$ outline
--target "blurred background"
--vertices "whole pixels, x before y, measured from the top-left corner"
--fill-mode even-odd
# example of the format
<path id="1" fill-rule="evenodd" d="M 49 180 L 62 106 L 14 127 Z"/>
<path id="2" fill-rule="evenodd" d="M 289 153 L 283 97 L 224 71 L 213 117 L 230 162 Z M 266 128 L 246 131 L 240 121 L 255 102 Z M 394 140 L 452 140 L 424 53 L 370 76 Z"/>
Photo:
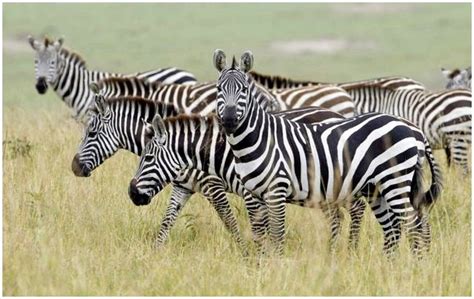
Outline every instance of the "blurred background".
<path id="1" fill-rule="evenodd" d="M 79 4 L 4 4 L 3 56 L 4 60 L 4 105 L 36 102 L 63 106 L 52 92 L 42 97 L 36 94 L 34 87 L 33 52 L 26 40 L 26 35 L 31 34 L 38 38 L 45 34 L 54 38 L 65 36 L 65 46 L 81 54 L 89 68 L 126 73 L 170 66 L 175 66 L 191 71 L 201 81 L 216 80 L 216 74 L 211 61 L 213 50 L 220 47 L 229 55 L 239 55 L 246 49 L 252 50 L 255 57 L 255 69 L 268 74 L 278 74 L 292 78 L 336 82 L 358 80 L 381 76 L 398 75 L 408 76 L 420 81 L 432 89 L 440 89 L 445 85 L 439 69 L 470 66 L 471 48 L 471 4 L 460 4 L 369 4 L 351 3 L 329 4 L 316 3 L 312 4 L 199 4 L 86 4 Z M 20 88 L 24 95 L 17 94 Z"/>

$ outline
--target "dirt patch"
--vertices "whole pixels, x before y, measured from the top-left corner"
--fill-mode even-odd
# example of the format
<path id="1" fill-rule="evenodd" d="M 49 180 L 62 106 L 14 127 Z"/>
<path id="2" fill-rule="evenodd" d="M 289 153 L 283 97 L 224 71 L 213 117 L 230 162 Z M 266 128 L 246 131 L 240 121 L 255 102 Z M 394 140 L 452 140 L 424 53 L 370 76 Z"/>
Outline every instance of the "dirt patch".
<path id="1" fill-rule="evenodd" d="M 324 39 L 312 40 L 303 40 L 283 41 L 279 41 L 273 42 L 270 46 L 272 50 L 289 54 L 301 54 L 310 53 L 329 54 L 342 51 L 353 50 L 373 50 L 377 48 L 377 45 L 372 41 L 351 41 L 343 39 L 339 39 L 323 38 Z"/>
<path id="2" fill-rule="evenodd" d="M 335 4 L 331 5 L 332 9 L 337 12 L 342 13 L 370 14 L 371 13 L 377 14 L 390 13 L 396 13 L 409 11 L 413 10 L 415 6 L 414 4 L 400 3 L 384 3 L 386 4 L 380 3 L 346 3 L 342 4 Z"/>

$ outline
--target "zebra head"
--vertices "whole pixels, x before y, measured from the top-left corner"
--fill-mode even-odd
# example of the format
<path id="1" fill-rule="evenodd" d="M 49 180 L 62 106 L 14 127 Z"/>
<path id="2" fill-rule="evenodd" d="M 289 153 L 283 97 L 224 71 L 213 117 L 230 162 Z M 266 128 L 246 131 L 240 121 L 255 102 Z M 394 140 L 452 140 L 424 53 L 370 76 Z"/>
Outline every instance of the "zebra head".
<path id="1" fill-rule="evenodd" d="M 155 115 L 151 126 L 147 127 L 146 137 L 147 143 L 144 151 L 141 156 L 138 169 L 134 177 L 131 181 L 129 187 L 129 196 L 135 205 L 146 205 L 150 203 L 152 198 L 174 179 L 177 177 L 180 170 L 180 165 L 170 149 L 168 135 L 164 122 L 160 115 Z"/>
<path id="2" fill-rule="evenodd" d="M 43 42 L 39 42 L 31 36 L 28 36 L 28 40 L 35 53 L 35 70 L 36 84 L 35 86 L 39 94 L 45 94 L 48 88 L 48 83 L 53 85 L 56 81 L 62 64 L 62 60 L 60 56 L 60 52 L 63 42 L 63 38 L 53 41 L 46 37 Z"/>
<path id="3" fill-rule="evenodd" d="M 109 104 L 102 95 L 96 93 L 95 98 L 95 107 L 89 110 L 88 124 L 86 126 L 84 132 L 84 136 L 80 145 L 79 149 L 72 162 L 72 170 L 76 176 L 83 177 L 88 177 L 93 170 L 104 162 L 108 158 L 118 151 L 119 147 L 119 138 L 114 129 L 114 123 L 112 120 L 111 122 L 112 114 Z M 90 89 L 93 89 L 92 84 Z"/>
<path id="4" fill-rule="evenodd" d="M 216 68 L 219 72 L 219 77 L 217 83 L 217 115 L 227 133 L 232 134 L 238 127 L 241 121 L 245 117 L 252 87 L 253 82 L 246 73 L 253 67 L 253 54 L 248 50 L 241 56 L 240 65 L 239 67 L 234 56 L 231 67 L 226 68 L 226 58 L 225 53 L 218 48 L 214 53 L 213 61 Z"/>
<path id="5" fill-rule="evenodd" d="M 462 88 L 471 89 L 471 78 L 472 76 L 471 71 L 471 67 L 469 67 L 461 70 L 457 69 L 453 70 L 449 70 L 442 68 L 441 71 L 447 80 L 446 90 L 447 89 L 453 89 Z"/>

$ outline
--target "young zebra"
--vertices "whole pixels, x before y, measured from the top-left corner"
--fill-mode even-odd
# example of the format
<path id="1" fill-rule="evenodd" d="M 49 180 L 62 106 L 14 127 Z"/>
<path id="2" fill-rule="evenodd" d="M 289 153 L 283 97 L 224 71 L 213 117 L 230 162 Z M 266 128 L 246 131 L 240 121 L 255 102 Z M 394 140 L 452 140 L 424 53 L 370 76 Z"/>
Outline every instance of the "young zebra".
<path id="1" fill-rule="evenodd" d="M 189 84 L 195 84 L 196 80 L 193 74 L 174 68 L 168 68 L 127 75 L 91 70 L 87 69 L 85 61 L 77 54 L 69 50 L 62 48 L 63 41 L 62 37 L 55 41 L 46 38 L 40 42 L 29 36 L 28 40 L 35 53 L 35 65 L 36 87 L 38 93 L 45 94 L 50 84 L 57 94 L 69 107 L 73 109 L 76 118 L 82 119 L 93 100 L 93 94 L 89 88 L 89 84 L 110 76 L 136 76 L 154 82 Z"/>
<path id="2" fill-rule="evenodd" d="M 84 136 L 78 151 L 72 162 L 72 170 L 77 177 L 89 177 L 91 172 L 120 149 L 125 149 L 140 156 L 146 144 L 145 132 L 155 113 L 165 118 L 174 115 L 178 115 L 178 111 L 174 106 L 137 97 L 122 97 L 105 100 L 103 96 L 97 94 L 95 105 L 90 112 L 89 122 L 85 130 Z M 231 210 L 225 194 L 225 190 L 245 196 L 242 186 L 236 182 L 235 174 L 229 177 L 227 183 L 214 175 L 210 175 L 197 169 L 184 170 L 174 177 L 172 195 L 156 240 L 156 245 L 161 246 L 165 242 L 174 223 L 180 211 L 184 206 L 191 195 L 196 192 L 202 192 L 213 206 L 229 231 L 240 246 L 244 248 L 243 242 L 238 229 L 237 222 Z M 313 107 L 289 112 L 288 117 L 300 121 L 313 122 L 321 120 L 334 121 L 343 118 L 339 114 Z M 137 205 L 145 205 L 150 203 L 152 197 L 136 195 L 133 202 Z M 363 213 L 363 209 L 351 213 L 360 219 Z M 357 233 L 358 227 L 353 229 Z M 356 220 L 354 225 L 358 225 Z"/>
<path id="3" fill-rule="evenodd" d="M 319 206 L 330 216 L 338 207 L 352 201 L 353 196 L 365 196 L 381 207 L 385 205 L 395 216 L 395 220 L 405 226 L 414 253 L 420 252 L 425 246 L 423 239 L 422 222 L 417 211 L 421 208 L 431 205 L 439 196 L 441 177 L 427 141 L 420 143 L 409 125 L 401 119 L 388 115 L 372 113 L 329 124 L 310 125 L 294 122 L 266 113 L 256 104 L 260 95 L 253 80 L 247 74 L 253 64 L 253 55 L 249 51 L 243 54 L 239 69 L 234 56 L 231 67 L 226 68 L 225 55 L 221 49 L 214 52 L 214 64 L 219 72 L 217 104 L 217 114 L 223 125 L 227 141 L 230 145 L 236 160 L 235 168 L 244 187 L 258 198 L 263 199 L 268 210 L 269 222 L 269 233 L 278 253 L 282 254 L 285 228 L 285 203 L 292 202 L 312 207 Z M 401 231 L 395 225 L 388 229 L 384 227 L 385 242 L 384 251 L 391 253 L 397 246 Z M 424 194 L 421 190 L 422 162 L 425 156 L 429 161 L 433 180 L 429 191 Z"/>
<path id="4" fill-rule="evenodd" d="M 201 115 L 206 115 L 215 110 L 215 102 L 217 91 L 215 82 L 204 83 L 191 86 L 184 86 L 171 84 L 165 85 L 158 83 L 148 83 L 136 78 L 107 78 L 98 83 L 101 94 L 108 98 L 123 95 L 131 95 L 140 96 L 165 103 L 172 104 L 187 114 L 197 113 Z M 333 86 L 322 86 L 318 87 L 312 87 L 292 88 L 287 90 L 273 91 L 266 91 L 264 87 L 259 87 L 266 96 L 268 105 L 267 110 L 274 111 L 311 106 L 326 108 L 341 114 L 345 117 L 353 116 L 355 112 L 355 106 L 350 97 L 343 89 Z"/>
<path id="5" fill-rule="evenodd" d="M 442 68 L 441 71 L 444 76 L 447 80 L 447 82 L 446 89 L 450 89 L 465 88 L 471 90 L 471 79 L 472 75 L 471 71 L 471 67 L 468 67 L 468 68 L 460 70 L 460 69 L 449 70 Z"/>

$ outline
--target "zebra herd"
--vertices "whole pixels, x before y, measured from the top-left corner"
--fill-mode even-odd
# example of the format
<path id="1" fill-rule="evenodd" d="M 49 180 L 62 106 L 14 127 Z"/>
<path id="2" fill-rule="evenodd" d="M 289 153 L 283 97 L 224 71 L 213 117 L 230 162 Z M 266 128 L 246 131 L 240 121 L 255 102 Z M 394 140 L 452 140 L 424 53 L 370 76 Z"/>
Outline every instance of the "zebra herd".
<path id="1" fill-rule="evenodd" d="M 349 240 L 351 248 L 357 247 L 361 222 L 368 203 L 382 229 L 384 236 L 384 252 L 390 255 L 397 250 L 402 231 L 406 232 L 413 254 L 418 255 L 429 250 L 431 239 L 429 212 L 442 191 L 442 175 L 431 149 L 444 149 L 449 163 L 466 173 L 470 171 L 468 163 L 471 139 L 471 70 L 441 71 L 448 79 L 447 89 L 439 92 L 428 92 L 421 83 L 406 77 L 389 77 L 338 84 L 294 80 L 278 76 L 269 76 L 252 71 L 254 56 L 249 50 L 238 61 L 234 58 L 229 66 L 222 50 L 215 50 L 213 62 L 218 72 L 218 81 L 199 83 L 191 73 L 175 68 L 160 69 L 127 75 L 88 70 L 83 58 L 74 52 L 63 48 L 63 39 L 39 41 L 30 36 L 29 43 L 36 52 L 35 69 L 37 91 L 43 95 L 50 85 L 85 126 L 84 136 L 72 163 L 72 170 L 76 176 L 86 177 L 121 148 L 140 156 L 138 169 L 129 186 L 129 196 L 135 205 L 147 205 L 168 183 L 173 185 L 171 197 L 156 240 L 157 247 L 164 244 L 179 214 L 193 193 L 201 193 L 207 198 L 243 252 L 248 252 L 226 194 L 233 193 L 243 198 L 248 212 L 254 243 L 260 252 L 268 235 L 273 251 L 282 255 L 284 247 L 286 204 L 321 208 L 330 223 L 330 246 L 334 247 L 341 230 L 341 208 L 347 209 L 351 218 Z M 431 181 L 428 191 L 423 189 L 423 168 L 425 160 L 429 166 Z"/>

